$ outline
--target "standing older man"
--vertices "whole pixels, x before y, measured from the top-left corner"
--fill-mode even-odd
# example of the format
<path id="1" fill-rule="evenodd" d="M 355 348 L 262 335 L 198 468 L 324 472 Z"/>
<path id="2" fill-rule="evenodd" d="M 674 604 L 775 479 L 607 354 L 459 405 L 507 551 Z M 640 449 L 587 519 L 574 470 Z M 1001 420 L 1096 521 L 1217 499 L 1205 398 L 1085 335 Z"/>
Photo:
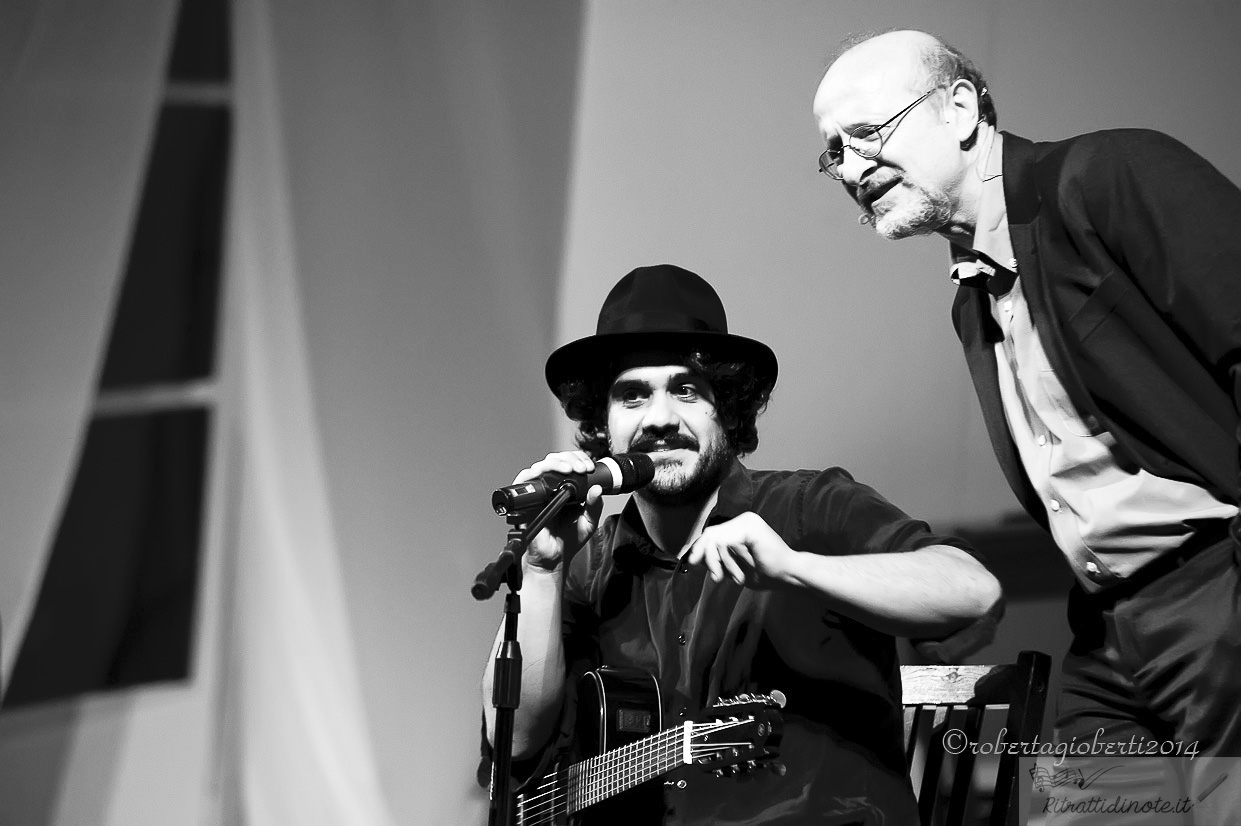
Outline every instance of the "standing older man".
<path id="1" fill-rule="evenodd" d="M 653 458 L 655 479 L 600 525 L 599 489 L 537 536 L 523 559 L 521 643 L 524 665 L 513 739 L 517 758 L 535 758 L 552 744 L 566 701 L 566 675 L 603 667 L 645 670 L 659 690 L 658 717 L 678 723 L 724 696 L 777 689 L 787 694 L 780 758 L 786 773 L 761 772 L 744 782 L 693 773 L 645 782 L 618 810 L 587 809 L 588 823 L 747 824 L 906 826 L 918 819 L 903 754 L 899 680 L 894 635 L 931 639 L 952 647 L 979 642 L 989 631 L 1000 600 L 999 584 L 958 540 L 936 535 L 842 470 L 753 471 L 737 460 L 758 445 L 756 421 L 776 380 L 777 358 L 765 344 L 728 332 L 724 308 L 708 282 L 680 267 L 661 265 L 636 269 L 615 285 L 600 311 L 597 334 L 558 348 L 546 362 L 547 381 L 579 428 L 580 450 L 552 454 L 518 474 L 518 484 L 548 472 L 585 473 L 607 454 L 642 453 Z M 565 813 L 566 797 L 534 788 L 523 797 L 523 811 L 536 809 L 550 821 Z M 489 666 L 483 693 L 490 696 L 493 672 Z M 490 730 L 496 716 L 486 703 Z"/>
<path id="2" fill-rule="evenodd" d="M 1065 743 L 1090 741 L 1101 728 L 1112 741 L 1197 741 L 1202 754 L 1241 756 L 1241 532 L 1238 520 L 1238 412 L 1241 395 L 1241 192 L 1203 159 L 1168 136 L 1145 130 L 1103 131 L 1048 144 L 997 131 L 995 106 L 978 69 L 958 51 L 923 32 L 899 31 L 875 36 L 848 48 L 828 69 L 814 99 L 814 113 L 828 147 L 819 160 L 822 173 L 840 181 L 879 235 L 892 239 L 934 233 L 949 239 L 953 280 L 960 285 L 952 312 L 999 462 L 1021 502 L 1050 532 L 1077 577 L 1068 605 L 1074 641 L 1065 659 L 1058 730 Z M 1232 822 L 1241 810 L 1241 772 L 1200 759 L 1181 762 L 1199 822 Z"/>

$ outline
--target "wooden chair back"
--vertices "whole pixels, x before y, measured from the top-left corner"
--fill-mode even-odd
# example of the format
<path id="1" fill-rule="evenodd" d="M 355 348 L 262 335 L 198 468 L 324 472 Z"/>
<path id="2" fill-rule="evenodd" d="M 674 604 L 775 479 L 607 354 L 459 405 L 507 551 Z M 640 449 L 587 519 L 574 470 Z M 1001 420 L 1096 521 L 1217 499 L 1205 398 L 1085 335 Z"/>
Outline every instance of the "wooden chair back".
<path id="1" fill-rule="evenodd" d="M 923 826 L 963 826 L 982 823 L 988 826 L 1017 826 L 1021 821 L 1019 784 L 1030 785 L 1030 778 L 1019 777 L 1019 755 L 995 748 L 995 743 L 1032 743 L 1041 735 L 1050 671 L 1050 657 L 1040 651 L 1021 651 L 1015 663 L 996 665 L 901 666 L 906 753 Z M 1000 715 L 1005 707 L 1002 727 L 978 750 L 985 723 L 994 728 L 993 715 Z M 975 755 L 975 750 L 1005 753 Z"/>

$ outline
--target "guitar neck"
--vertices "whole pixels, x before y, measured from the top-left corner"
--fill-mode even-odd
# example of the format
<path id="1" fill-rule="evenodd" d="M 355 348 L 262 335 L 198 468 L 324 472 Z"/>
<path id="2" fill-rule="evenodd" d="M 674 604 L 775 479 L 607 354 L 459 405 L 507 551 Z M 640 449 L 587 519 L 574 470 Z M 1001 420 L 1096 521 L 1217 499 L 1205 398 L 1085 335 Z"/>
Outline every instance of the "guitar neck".
<path id="1" fill-rule="evenodd" d="M 669 729 L 558 770 L 548 775 L 538 787 L 518 797 L 517 826 L 539 826 L 556 823 L 586 807 L 602 801 L 670 771 L 684 762 L 684 745 L 691 723 L 683 727 Z"/>
<path id="2" fill-rule="evenodd" d="M 670 771 L 684 761 L 684 727 L 667 730 L 568 767 L 566 781 L 569 814 L 610 797 Z"/>

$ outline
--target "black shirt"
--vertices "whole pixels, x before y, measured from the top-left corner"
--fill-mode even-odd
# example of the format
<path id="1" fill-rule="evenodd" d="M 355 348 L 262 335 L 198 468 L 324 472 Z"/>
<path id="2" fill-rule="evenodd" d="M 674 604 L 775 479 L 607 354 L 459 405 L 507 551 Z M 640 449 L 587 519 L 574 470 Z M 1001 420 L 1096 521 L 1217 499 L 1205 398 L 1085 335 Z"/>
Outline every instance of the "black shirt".
<path id="1" fill-rule="evenodd" d="M 761 771 L 741 781 L 687 769 L 671 783 L 651 783 L 646 812 L 626 811 L 622 822 L 682 824 L 787 824 L 916 823 L 915 807 L 902 749 L 903 731 L 898 660 L 893 638 L 832 611 L 811 591 L 755 591 L 726 580 L 715 584 L 702 566 L 690 569 L 651 542 L 632 499 L 621 514 L 609 517 L 571 562 L 565 580 L 565 640 L 567 661 L 574 676 L 601 665 L 644 668 L 659 684 L 665 727 L 693 715 L 723 696 L 778 689 L 788 697 L 780 759 L 787 774 Z M 735 461 L 724 480 L 708 524 L 717 524 L 753 510 L 795 550 L 826 555 L 900 553 L 939 543 L 965 547 L 960 541 L 937 535 L 839 468 L 820 471 L 750 471 Z"/>

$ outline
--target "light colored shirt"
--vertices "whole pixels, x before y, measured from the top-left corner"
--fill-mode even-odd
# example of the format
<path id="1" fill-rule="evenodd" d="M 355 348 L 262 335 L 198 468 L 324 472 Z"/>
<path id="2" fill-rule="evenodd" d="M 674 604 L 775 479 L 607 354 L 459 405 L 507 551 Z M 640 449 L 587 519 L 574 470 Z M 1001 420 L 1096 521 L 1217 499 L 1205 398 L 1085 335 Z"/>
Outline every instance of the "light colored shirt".
<path id="1" fill-rule="evenodd" d="M 1237 507 L 1217 499 L 1200 486 L 1151 474 L 1144 469 L 1119 465 L 1114 454 L 1116 439 L 1093 418 L 1076 409 L 1052 368 L 1030 314 L 1021 279 L 1016 277 L 1009 292 L 990 296 L 991 311 L 1004 336 L 995 347 L 1000 393 L 1006 419 L 1027 476 L 1046 510 L 1050 531 L 1085 591 L 1095 592 L 1125 580 L 1150 561 L 1179 548 L 1194 532 L 1193 520 L 1228 520 L 1237 514 Z M 984 166 L 983 185 L 972 251 L 954 250 L 954 280 L 1015 276 L 1017 266 L 1008 232 L 1007 213 L 1001 178 L 1002 137 L 998 133 Z"/>

